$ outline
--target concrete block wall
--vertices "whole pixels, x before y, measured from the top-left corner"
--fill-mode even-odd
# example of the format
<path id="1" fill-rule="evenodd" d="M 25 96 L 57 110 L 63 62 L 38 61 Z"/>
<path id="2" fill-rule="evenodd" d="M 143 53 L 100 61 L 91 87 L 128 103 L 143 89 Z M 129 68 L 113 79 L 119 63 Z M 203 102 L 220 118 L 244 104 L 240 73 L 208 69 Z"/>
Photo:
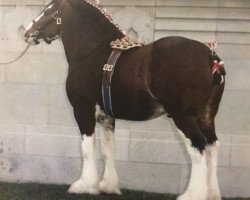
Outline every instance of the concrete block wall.
<path id="1" fill-rule="evenodd" d="M 246 0 L 212 0 L 208 1 L 196 0 L 188 1 L 180 0 L 176 1 L 168 0 L 104 0 L 104 4 L 130 36 L 151 41 L 170 35 L 181 35 L 201 41 L 205 43 L 215 40 L 219 41 L 220 47 L 216 50 L 226 63 L 227 75 L 227 86 L 216 121 L 217 132 L 222 145 L 219 160 L 219 181 L 223 196 L 239 196 L 250 197 L 250 116 L 249 112 L 250 108 L 250 72 L 250 2 Z M 80 134 L 65 92 L 65 81 L 67 74 L 67 64 L 61 42 L 57 41 L 49 45 L 43 44 L 30 48 L 28 53 L 19 61 L 10 65 L 0 66 L 0 181 L 30 181 L 46 183 L 71 183 L 78 178 L 82 166 L 80 143 Z M 152 121 L 138 122 L 117 121 L 116 134 L 116 163 L 120 180 L 122 187 L 149 191 L 177 193 L 182 193 L 188 181 L 190 166 L 190 162 L 183 143 L 177 133 L 173 122 L 165 117 L 161 117 Z M 0 0 L 0 18 L 2 26 L 0 28 L 0 61 L 7 61 L 15 57 L 25 46 L 18 31 L 36 17 L 48 0 Z M 98 153 L 99 163 L 102 170 L 101 155 Z M 97 138 L 100 138 L 97 127 Z"/>

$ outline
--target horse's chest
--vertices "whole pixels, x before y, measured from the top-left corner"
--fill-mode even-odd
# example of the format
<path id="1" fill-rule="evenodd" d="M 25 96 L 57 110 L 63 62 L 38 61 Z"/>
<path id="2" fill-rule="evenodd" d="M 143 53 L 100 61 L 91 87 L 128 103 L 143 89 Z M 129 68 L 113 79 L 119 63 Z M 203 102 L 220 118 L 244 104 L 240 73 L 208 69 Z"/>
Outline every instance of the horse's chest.
<path id="1" fill-rule="evenodd" d="M 93 76 L 95 75 L 84 75 L 81 73 L 71 73 L 70 75 L 69 73 L 66 82 L 66 92 L 69 100 L 72 105 L 73 106 L 74 106 L 80 102 L 78 101 L 82 101 L 87 98 L 88 99 L 95 99 L 95 98 L 98 94 L 97 95 L 98 91 L 97 89 L 98 85 L 97 79 Z"/>

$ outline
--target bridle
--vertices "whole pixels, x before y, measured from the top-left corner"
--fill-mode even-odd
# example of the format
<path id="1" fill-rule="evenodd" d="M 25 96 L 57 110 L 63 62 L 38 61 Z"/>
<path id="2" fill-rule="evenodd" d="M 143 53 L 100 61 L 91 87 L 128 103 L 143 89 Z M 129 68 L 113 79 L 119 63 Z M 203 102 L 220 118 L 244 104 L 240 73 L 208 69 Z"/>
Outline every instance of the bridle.
<path id="1" fill-rule="evenodd" d="M 36 44 L 38 44 L 40 43 L 37 38 L 40 36 L 47 44 L 49 44 L 54 40 L 58 38 L 59 37 L 50 38 L 44 33 L 44 29 L 55 20 L 57 25 L 59 25 L 60 26 L 62 22 L 61 17 L 61 8 L 60 8 L 54 12 L 51 16 L 51 18 L 47 19 L 45 22 L 40 25 L 34 20 L 33 21 L 33 25 L 37 30 L 35 33 L 31 34 L 30 35 L 30 39 L 33 39 Z M 27 46 L 21 53 L 18 57 L 11 61 L 5 62 L 0 62 L 0 65 L 5 65 L 13 63 L 20 59 L 28 50 L 31 44 L 28 44 Z M 48 15 L 48 14 L 45 10 L 44 15 Z"/>
<path id="2" fill-rule="evenodd" d="M 34 20 L 33 21 L 33 25 L 37 30 L 36 32 L 30 35 L 30 39 L 31 38 L 34 40 L 35 44 L 39 44 L 40 43 L 38 39 L 36 38 L 41 37 L 47 44 L 51 44 L 51 42 L 59 37 L 50 38 L 44 33 L 44 29 L 55 20 L 57 25 L 61 25 L 62 21 L 60 16 L 61 14 L 61 6 L 62 6 L 61 4 L 59 9 L 58 9 L 52 14 L 50 19 L 45 22 L 41 25 L 37 25 L 39 24 Z M 97 5 L 93 3 L 88 0 L 83 0 L 87 3 L 93 6 L 99 10 L 103 15 L 121 31 L 124 36 L 126 35 L 125 31 L 120 28 L 119 27 L 111 17 L 112 16 L 102 9 L 101 3 L 98 4 L 100 5 Z M 46 16 L 46 11 L 44 13 Z"/>
<path id="3" fill-rule="evenodd" d="M 57 9 L 51 16 L 51 18 L 50 18 L 43 23 L 39 25 L 38 24 L 35 20 L 31 21 L 33 22 L 33 26 L 35 27 L 37 31 L 33 34 L 32 33 L 30 37 L 34 40 L 34 41 L 37 45 L 38 44 L 40 43 L 37 38 L 40 36 L 47 44 L 51 44 L 52 41 L 58 38 L 57 37 L 51 38 L 50 38 L 44 33 L 44 29 L 50 24 L 54 22 L 55 19 L 57 25 L 60 26 L 62 22 L 61 17 L 61 9 Z M 48 14 L 45 10 L 44 15 L 48 15 Z"/>

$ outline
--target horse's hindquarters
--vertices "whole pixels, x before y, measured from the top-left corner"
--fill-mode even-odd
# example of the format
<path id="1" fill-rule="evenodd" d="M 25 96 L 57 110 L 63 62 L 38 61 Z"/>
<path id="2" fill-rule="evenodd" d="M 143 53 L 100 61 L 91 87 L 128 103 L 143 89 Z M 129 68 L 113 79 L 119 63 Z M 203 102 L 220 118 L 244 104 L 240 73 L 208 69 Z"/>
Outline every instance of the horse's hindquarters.
<path id="1" fill-rule="evenodd" d="M 149 86 L 152 92 L 164 106 L 167 112 L 172 115 L 183 115 L 198 116 L 202 113 L 203 109 L 207 102 L 211 93 L 212 85 L 211 67 L 209 64 L 209 59 L 211 56 L 211 51 L 202 43 L 184 38 L 178 37 L 170 37 L 157 41 L 152 50 L 151 61 L 149 67 Z"/>

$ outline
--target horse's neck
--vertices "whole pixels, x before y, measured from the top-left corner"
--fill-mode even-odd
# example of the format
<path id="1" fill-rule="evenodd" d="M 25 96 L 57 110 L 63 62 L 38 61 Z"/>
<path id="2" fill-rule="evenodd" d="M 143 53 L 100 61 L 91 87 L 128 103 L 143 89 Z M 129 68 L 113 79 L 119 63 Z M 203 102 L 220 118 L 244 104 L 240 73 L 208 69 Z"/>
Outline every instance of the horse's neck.
<path id="1" fill-rule="evenodd" d="M 93 22 L 89 19 L 84 19 L 80 18 L 76 13 L 75 16 L 69 16 L 64 25 L 62 39 L 69 64 L 71 68 L 80 67 L 77 65 L 83 65 L 85 59 L 89 61 L 93 55 L 93 60 L 99 59 L 102 60 L 102 59 L 106 62 L 108 58 L 108 54 L 107 52 L 111 53 L 110 42 L 116 39 L 120 39 L 123 35 L 111 22 L 100 19 L 93 17 Z"/>

